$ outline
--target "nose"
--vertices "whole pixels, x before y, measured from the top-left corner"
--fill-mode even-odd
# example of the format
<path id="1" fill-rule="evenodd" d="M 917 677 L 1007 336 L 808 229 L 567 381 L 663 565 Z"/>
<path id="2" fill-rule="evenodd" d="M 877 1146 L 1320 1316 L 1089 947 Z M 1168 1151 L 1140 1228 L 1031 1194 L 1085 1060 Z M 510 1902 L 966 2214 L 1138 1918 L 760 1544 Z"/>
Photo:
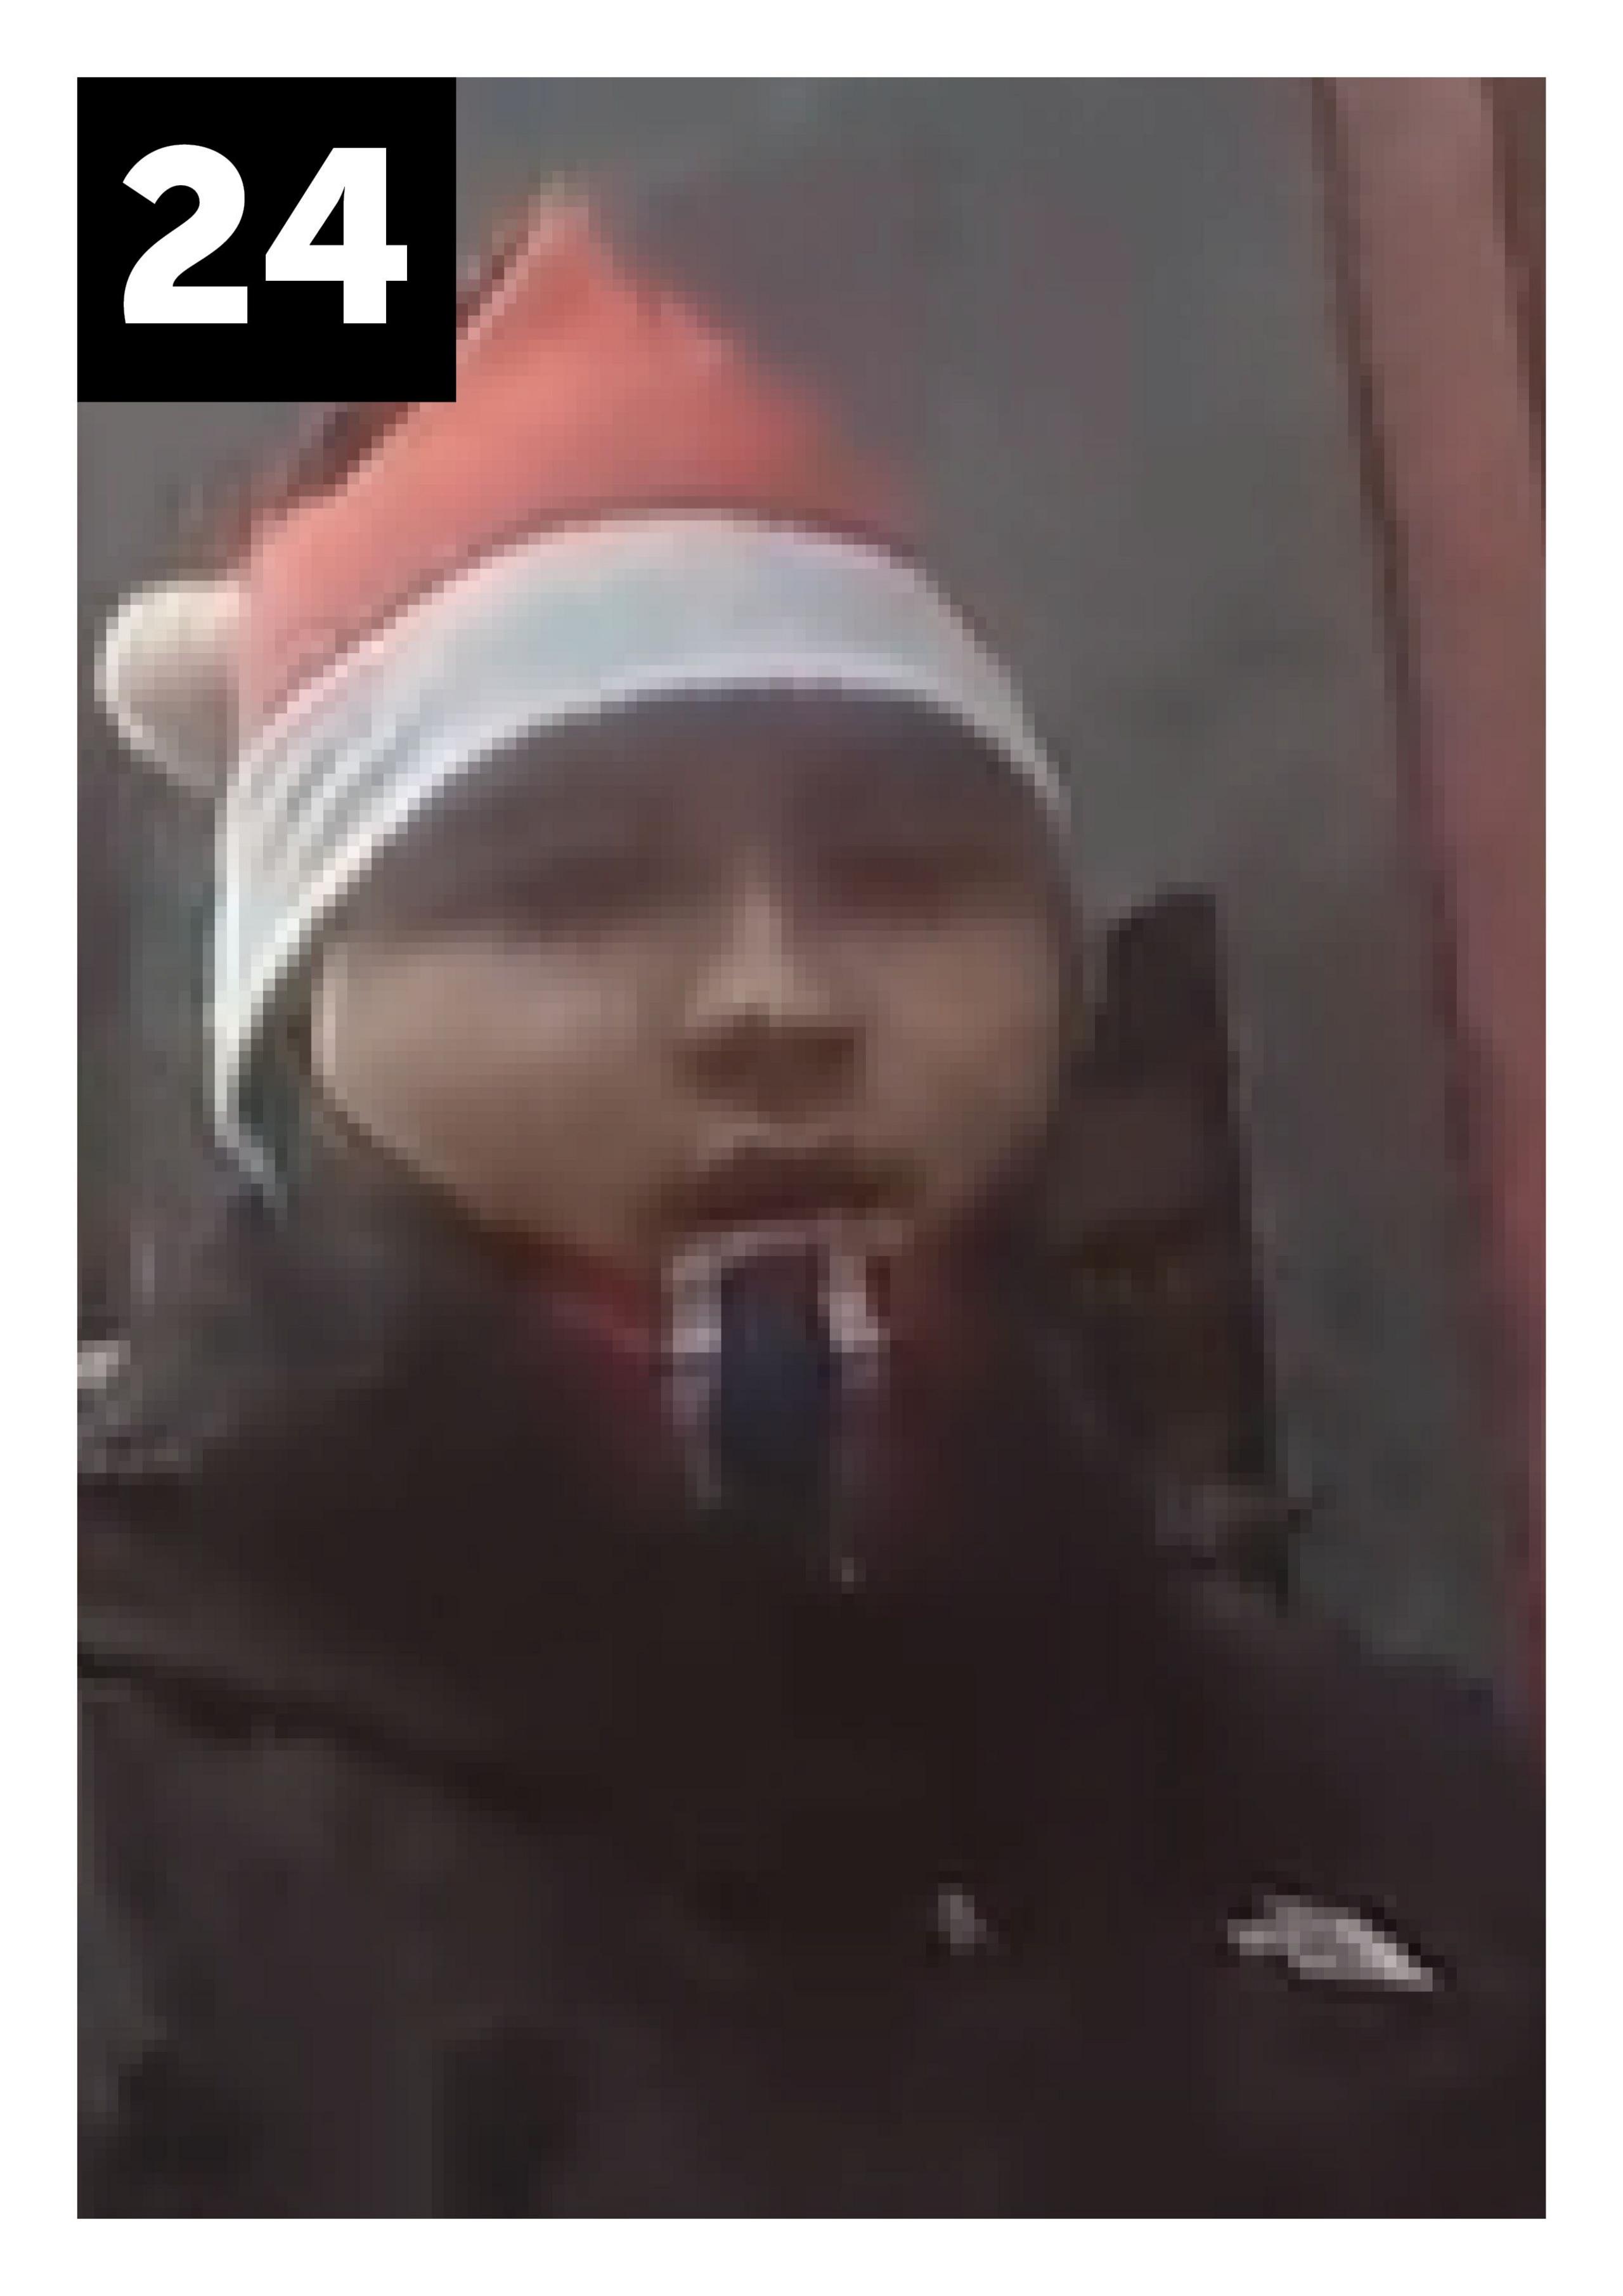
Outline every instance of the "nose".
<path id="1" fill-rule="evenodd" d="M 693 978 L 681 1030 L 681 1051 L 687 1073 L 701 1091 L 756 1114 L 784 1118 L 807 1114 L 837 1095 L 855 1072 L 861 1036 L 855 1017 L 832 987 L 807 932 L 797 923 L 784 890 L 769 868 L 752 863 L 730 890 L 720 930 Z"/>

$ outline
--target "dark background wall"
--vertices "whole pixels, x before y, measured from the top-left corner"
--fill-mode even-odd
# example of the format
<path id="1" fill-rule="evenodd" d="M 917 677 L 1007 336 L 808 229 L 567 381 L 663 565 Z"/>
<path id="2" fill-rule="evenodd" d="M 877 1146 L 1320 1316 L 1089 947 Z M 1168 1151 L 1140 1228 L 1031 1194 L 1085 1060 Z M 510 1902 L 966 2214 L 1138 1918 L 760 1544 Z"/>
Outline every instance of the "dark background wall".
<path id="1" fill-rule="evenodd" d="M 1383 1643 L 1485 1661 L 1496 1655 L 1497 1507 L 1467 1345 L 1466 1237 L 1443 1135 L 1444 1063 L 1423 904 L 1401 819 L 1380 626 L 1329 300 L 1305 90 L 1288 83 L 867 84 L 465 83 L 460 99 L 461 228 L 469 250 L 511 200 L 558 174 L 608 174 L 635 236 L 762 341 L 835 394 L 857 427 L 912 477 L 943 573 L 989 624 L 1074 768 L 1084 873 L 1102 915 L 1169 883 L 1209 885 L 1222 902 L 1283 1428 L 1297 1472 L 1320 1496 L 1301 1567 L 1305 1593 Z M 81 765 L 82 1288 L 89 1312 L 112 1312 L 131 1283 L 133 1221 L 160 1255 L 180 1251 L 212 1183 L 196 1097 L 198 953 L 206 914 L 207 829 L 127 772 L 86 706 Z M 181 511 L 286 429 L 291 408 L 88 406 L 81 411 L 81 615 L 85 652 L 118 594 L 167 564 Z"/>

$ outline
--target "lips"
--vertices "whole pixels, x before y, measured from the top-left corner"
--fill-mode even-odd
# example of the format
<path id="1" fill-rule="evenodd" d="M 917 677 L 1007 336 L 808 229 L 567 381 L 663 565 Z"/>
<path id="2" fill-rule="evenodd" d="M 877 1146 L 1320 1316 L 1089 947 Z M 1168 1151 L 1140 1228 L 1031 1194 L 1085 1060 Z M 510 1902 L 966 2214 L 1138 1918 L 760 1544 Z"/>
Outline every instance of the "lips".
<path id="1" fill-rule="evenodd" d="M 667 1242 L 688 1246 L 747 1233 L 778 1232 L 815 1235 L 826 1228 L 900 1212 L 906 1193 L 898 1175 L 877 1163 L 841 1152 L 793 1153 L 773 1148 L 750 1148 L 700 1168 L 663 1193 L 656 1221 Z"/>

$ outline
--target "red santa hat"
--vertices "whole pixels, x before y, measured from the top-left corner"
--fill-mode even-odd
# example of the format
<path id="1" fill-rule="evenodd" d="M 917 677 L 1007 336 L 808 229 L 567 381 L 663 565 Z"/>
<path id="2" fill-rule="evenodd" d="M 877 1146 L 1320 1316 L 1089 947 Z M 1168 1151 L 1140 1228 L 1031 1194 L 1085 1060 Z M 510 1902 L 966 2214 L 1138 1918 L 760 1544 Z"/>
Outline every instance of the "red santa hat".
<path id="1" fill-rule="evenodd" d="M 455 402 L 412 407 L 342 482 L 269 525 L 230 582 L 172 586 L 131 601 L 111 629 L 101 660 L 103 700 L 131 745 L 182 781 L 222 791 L 214 1013 L 217 1111 L 226 1136 L 251 1159 L 242 1095 L 268 1019 L 305 965 L 323 927 L 388 845 L 439 797 L 518 741 L 680 695 L 800 688 L 903 700 L 969 731 L 1020 776 L 1063 832 L 1063 789 L 1009 677 L 918 565 L 894 490 L 836 436 L 816 408 L 673 297 L 627 275 L 576 207 L 542 214 L 460 341 Z"/>

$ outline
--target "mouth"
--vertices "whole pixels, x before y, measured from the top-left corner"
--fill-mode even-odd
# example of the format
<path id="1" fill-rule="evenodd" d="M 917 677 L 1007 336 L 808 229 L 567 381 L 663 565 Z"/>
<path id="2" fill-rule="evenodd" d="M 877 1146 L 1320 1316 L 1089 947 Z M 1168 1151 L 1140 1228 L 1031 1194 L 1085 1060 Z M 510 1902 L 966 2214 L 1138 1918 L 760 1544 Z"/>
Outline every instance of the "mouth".
<path id="1" fill-rule="evenodd" d="M 788 1153 L 774 1149 L 753 1149 L 736 1152 L 701 1168 L 666 1192 L 658 1210 L 658 1226 L 668 1253 L 686 1261 L 714 1266 L 764 1250 L 849 1241 L 857 1234 L 881 1242 L 904 1217 L 907 1194 L 898 1175 L 872 1162 L 837 1153 Z"/>

